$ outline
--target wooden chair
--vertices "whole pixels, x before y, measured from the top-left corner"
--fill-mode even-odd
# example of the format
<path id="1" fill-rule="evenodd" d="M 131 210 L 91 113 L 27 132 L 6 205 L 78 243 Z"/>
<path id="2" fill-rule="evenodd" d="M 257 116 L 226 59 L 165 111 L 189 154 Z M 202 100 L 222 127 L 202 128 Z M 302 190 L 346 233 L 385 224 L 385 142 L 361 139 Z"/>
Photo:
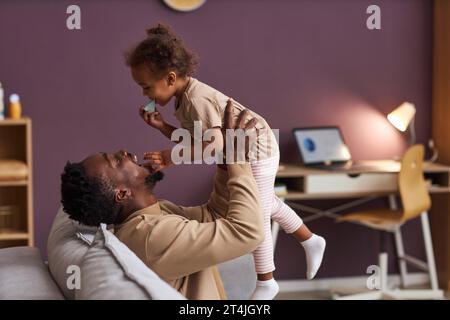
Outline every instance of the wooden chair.
<path id="1" fill-rule="evenodd" d="M 439 290 L 428 215 L 427 211 L 431 206 L 431 201 L 423 174 L 424 147 L 420 145 L 414 145 L 408 149 L 402 160 L 400 172 L 398 178 L 398 184 L 402 206 L 402 210 L 382 209 L 370 210 L 348 214 L 337 219 L 340 223 L 344 221 L 357 223 L 370 228 L 380 231 L 381 239 L 381 246 L 379 256 L 380 285 L 378 289 L 362 293 L 337 297 L 337 299 L 443 299 L 443 291 Z M 394 234 L 400 269 L 402 286 L 405 286 L 407 275 L 407 263 L 425 271 L 429 274 L 431 289 L 415 290 L 398 289 L 390 290 L 387 283 L 388 271 L 386 241 L 390 233 Z M 405 254 L 401 232 L 401 226 L 408 221 L 420 217 L 421 221 L 427 261 L 423 262 L 416 258 Z"/>

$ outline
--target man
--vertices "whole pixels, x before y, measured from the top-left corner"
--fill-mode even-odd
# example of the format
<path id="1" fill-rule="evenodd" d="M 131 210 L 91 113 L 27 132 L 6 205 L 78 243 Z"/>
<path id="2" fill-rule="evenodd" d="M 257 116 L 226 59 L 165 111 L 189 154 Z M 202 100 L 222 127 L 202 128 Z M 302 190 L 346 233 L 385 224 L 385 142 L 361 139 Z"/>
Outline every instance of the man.
<path id="1" fill-rule="evenodd" d="M 158 200 L 153 193 L 154 185 L 163 178 L 160 172 L 153 173 L 144 166 L 138 165 L 136 157 L 125 151 L 120 151 L 114 154 L 99 153 L 91 156 L 79 163 L 67 164 L 62 175 L 62 202 L 64 209 L 71 218 L 87 225 L 114 224 L 115 234 L 123 242 L 149 267 L 172 286 L 189 299 L 227 299 L 216 265 L 253 251 L 264 239 L 263 224 L 256 186 L 249 163 L 221 165 L 216 174 L 212 195 L 206 204 L 193 207 L 182 207 L 165 200 Z M 235 124 L 231 103 L 228 103 L 225 111 L 224 128 L 252 130 L 257 122 L 254 118 L 245 123 L 248 113 L 243 111 Z"/>

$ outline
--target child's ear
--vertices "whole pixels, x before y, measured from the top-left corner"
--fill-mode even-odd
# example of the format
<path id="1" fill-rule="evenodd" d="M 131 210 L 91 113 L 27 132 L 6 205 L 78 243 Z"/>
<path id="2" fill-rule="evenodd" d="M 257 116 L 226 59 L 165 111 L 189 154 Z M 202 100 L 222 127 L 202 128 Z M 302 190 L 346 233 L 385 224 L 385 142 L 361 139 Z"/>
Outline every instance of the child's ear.
<path id="1" fill-rule="evenodd" d="M 177 77 L 176 73 L 172 71 L 170 72 L 169 73 L 167 77 L 167 84 L 168 86 L 172 86 L 175 85 L 175 84 Z"/>

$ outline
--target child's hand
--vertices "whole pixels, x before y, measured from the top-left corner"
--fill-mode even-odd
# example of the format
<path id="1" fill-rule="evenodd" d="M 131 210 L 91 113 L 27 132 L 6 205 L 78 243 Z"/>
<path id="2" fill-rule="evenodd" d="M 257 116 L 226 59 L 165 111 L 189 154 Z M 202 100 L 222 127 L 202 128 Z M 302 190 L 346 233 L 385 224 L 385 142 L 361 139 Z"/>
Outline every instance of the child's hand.
<path id="1" fill-rule="evenodd" d="M 155 128 L 160 130 L 164 127 L 165 123 L 161 113 L 160 113 L 156 108 L 154 112 L 147 112 L 144 110 L 144 106 L 141 106 L 139 110 L 140 115 L 146 123 Z"/>
<path id="2" fill-rule="evenodd" d="M 164 150 L 160 151 L 150 152 L 145 152 L 144 155 L 144 160 L 148 160 L 148 162 L 143 164 L 144 166 L 149 167 L 150 167 L 153 172 L 159 171 L 172 165 L 173 165 L 173 163 L 171 159 L 171 150 Z"/>

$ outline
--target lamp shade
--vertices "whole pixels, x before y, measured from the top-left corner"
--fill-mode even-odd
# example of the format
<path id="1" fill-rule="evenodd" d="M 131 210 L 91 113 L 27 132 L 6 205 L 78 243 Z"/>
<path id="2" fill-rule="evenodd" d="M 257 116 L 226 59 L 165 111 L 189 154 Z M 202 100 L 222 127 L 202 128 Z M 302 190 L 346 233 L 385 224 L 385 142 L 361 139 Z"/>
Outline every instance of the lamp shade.
<path id="1" fill-rule="evenodd" d="M 399 130 L 403 132 L 407 129 L 413 118 L 416 112 L 416 109 L 413 103 L 405 102 L 402 104 L 390 113 L 389 113 L 387 117 L 390 123 Z"/>

